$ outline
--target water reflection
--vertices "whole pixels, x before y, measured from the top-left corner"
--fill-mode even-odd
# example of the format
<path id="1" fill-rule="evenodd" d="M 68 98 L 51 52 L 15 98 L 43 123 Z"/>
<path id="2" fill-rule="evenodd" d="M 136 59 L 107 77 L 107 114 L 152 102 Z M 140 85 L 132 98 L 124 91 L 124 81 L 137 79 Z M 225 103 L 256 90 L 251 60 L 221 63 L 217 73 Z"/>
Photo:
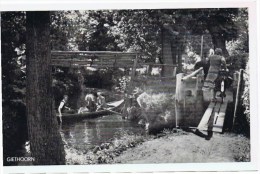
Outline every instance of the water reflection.
<path id="1" fill-rule="evenodd" d="M 80 122 L 63 124 L 61 128 L 61 132 L 63 135 L 64 139 L 69 146 L 74 148 L 78 150 L 82 150 L 87 149 L 93 146 L 99 145 L 102 143 L 107 142 L 111 142 L 114 137 L 120 138 L 121 134 L 120 133 L 124 131 L 126 131 L 135 134 L 143 134 L 145 130 L 135 123 L 130 122 L 127 120 L 122 119 L 122 117 L 118 115 L 110 115 L 108 116 L 104 116 L 99 118 L 91 119 L 87 119 Z"/>

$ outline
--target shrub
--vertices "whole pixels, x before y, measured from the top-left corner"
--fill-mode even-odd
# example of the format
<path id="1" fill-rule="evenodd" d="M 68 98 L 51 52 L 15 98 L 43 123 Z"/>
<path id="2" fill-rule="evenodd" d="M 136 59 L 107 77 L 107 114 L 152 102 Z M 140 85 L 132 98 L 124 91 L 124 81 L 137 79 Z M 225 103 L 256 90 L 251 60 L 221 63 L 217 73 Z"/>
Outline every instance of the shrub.
<path id="1" fill-rule="evenodd" d="M 246 70 L 244 71 L 243 75 L 242 92 L 241 96 L 239 99 L 237 110 L 237 114 L 235 123 L 234 127 L 235 127 L 234 131 L 238 133 L 241 133 L 247 135 L 245 136 L 250 136 L 250 100 L 249 93 L 250 89 L 249 80 L 249 64 L 247 64 L 245 68 L 243 66 L 242 68 Z"/>
<path id="2" fill-rule="evenodd" d="M 248 61 L 249 56 L 248 53 L 243 53 L 241 54 L 236 54 L 228 57 L 226 61 L 228 62 L 226 63 L 230 66 L 228 67 L 230 71 L 231 74 L 232 72 L 232 75 L 235 71 L 239 71 L 241 69 L 245 69 L 246 67 L 246 65 Z"/>
<path id="3" fill-rule="evenodd" d="M 142 115 L 148 124 L 148 131 L 151 133 L 156 133 L 163 130 L 164 128 L 171 127 L 174 125 L 175 121 L 175 109 L 174 105 L 175 99 L 174 95 L 170 95 L 169 93 L 161 93 L 157 94 L 152 92 L 150 93 L 145 92 L 138 96 L 137 101 L 140 106 L 142 110 Z"/>
<path id="4" fill-rule="evenodd" d="M 249 93 L 250 89 L 249 78 L 249 65 L 248 63 L 244 74 L 244 89 L 242 98 L 243 100 L 243 105 L 245 108 L 244 114 L 246 115 L 246 119 L 249 125 L 250 125 L 250 97 Z"/>

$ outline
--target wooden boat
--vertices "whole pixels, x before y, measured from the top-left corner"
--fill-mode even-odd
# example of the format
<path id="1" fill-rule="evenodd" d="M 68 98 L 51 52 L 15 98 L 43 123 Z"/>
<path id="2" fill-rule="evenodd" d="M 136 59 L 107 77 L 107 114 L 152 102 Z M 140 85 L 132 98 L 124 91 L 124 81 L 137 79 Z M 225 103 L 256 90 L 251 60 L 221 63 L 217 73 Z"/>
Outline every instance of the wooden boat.
<path id="1" fill-rule="evenodd" d="M 100 117 L 100 116 L 113 114 L 117 112 L 113 111 L 113 110 L 117 109 L 123 105 L 124 101 L 125 100 L 118 100 L 120 101 L 116 101 L 107 103 L 108 106 L 109 107 L 103 110 L 92 112 L 78 113 L 68 114 L 66 113 L 62 114 L 62 121 L 67 121 L 76 120 L 92 118 Z M 57 116 L 58 118 L 58 115 Z"/>

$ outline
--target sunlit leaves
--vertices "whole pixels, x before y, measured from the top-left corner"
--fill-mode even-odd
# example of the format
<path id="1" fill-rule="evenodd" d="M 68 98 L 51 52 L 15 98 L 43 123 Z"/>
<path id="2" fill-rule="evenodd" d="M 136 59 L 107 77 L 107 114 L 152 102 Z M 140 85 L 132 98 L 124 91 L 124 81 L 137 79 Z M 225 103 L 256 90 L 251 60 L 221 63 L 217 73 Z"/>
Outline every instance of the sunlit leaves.
<path id="1" fill-rule="evenodd" d="M 52 38 L 53 48 L 61 50 L 82 50 L 103 51 L 107 50 L 114 51 L 131 51 L 140 52 L 151 61 L 159 54 L 160 55 L 162 39 L 161 38 L 161 28 L 166 25 L 173 26 L 176 31 L 180 31 L 184 35 L 186 31 L 196 35 L 206 34 L 209 33 L 209 26 L 216 26 L 214 27 L 210 27 L 210 33 L 221 33 L 221 36 L 227 40 L 235 39 L 238 36 L 236 31 L 239 26 L 234 25 L 234 21 L 245 21 L 238 18 L 237 9 L 219 9 L 156 9 L 134 10 L 107 10 L 73 11 L 65 11 L 55 12 L 52 18 L 53 20 L 52 27 L 56 36 Z"/>

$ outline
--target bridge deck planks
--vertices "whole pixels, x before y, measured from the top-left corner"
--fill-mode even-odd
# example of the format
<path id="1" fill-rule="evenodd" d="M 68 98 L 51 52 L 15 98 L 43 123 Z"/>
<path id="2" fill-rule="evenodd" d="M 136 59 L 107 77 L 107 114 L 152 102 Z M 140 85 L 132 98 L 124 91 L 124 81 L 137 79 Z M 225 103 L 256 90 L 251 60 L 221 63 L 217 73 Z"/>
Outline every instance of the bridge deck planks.
<path id="1" fill-rule="evenodd" d="M 215 113 L 215 116 L 213 124 L 213 131 L 216 132 L 222 133 L 223 131 L 223 127 L 226 113 L 228 102 L 226 101 L 224 101 L 222 105 L 221 103 L 221 107 L 218 113 Z"/>
<path id="2" fill-rule="evenodd" d="M 209 122 L 211 116 L 214 109 L 216 103 L 214 102 L 210 102 L 210 103 L 201 120 L 197 128 L 199 130 L 208 130 Z"/>
<path id="3" fill-rule="evenodd" d="M 216 102 L 211 102 L 208 107 L 203 116 L 197 128 L 199 130 L 207 131 L 211 127 L 213 127 L 212 130 L 212 131 L 222 133 L 223 129 L 224 122 L 225 118 L 225 115 L 227 107 L 228 102 L 226 101 L 222 102 L 224 103 Z M 210 117 L 211 118 L 214 117 L 213 124 L 214 125 L 210 126 L 212 125 L 208 125 L 213 123 L 211 122 L 210 124 Z"/>

